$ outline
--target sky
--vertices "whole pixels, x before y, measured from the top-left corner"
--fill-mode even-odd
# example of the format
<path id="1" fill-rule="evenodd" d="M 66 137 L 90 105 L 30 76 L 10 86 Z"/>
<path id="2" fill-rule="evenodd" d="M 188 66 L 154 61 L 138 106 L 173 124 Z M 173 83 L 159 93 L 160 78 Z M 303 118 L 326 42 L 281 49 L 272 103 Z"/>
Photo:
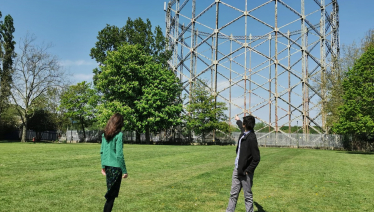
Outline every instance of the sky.
<path id="1" fill-rule="evenodd" d="M 91 81 L 92 77 L 92 71 L 97 65 L 95 61 L 89 56 L 90 50 L 95 45 L 97 33 L 104 28 L 106 24 L 115 25 L 120 27 L 124 26 L 129 16 L 132 19 L 140 17 L 144 19 L 149 18 L 153 26 L 159 25 L 165 31 L 165 23 L 164 0 L 108 0 L 106 1 L 100 0 L 5 0 L 0 0 L 0 10 L 4 16 L 10 14 L 14 20 L 15 32 L 14 34 L 16 43 L 28 33 L 36 35 L 36 43 L 49 43 L 54 44 L 49 53 L 56 55 L 59 59 L 65 70 L 69 73 L 72 83 L 76 83 L 84 80 Z M 372 8 L 374 8 L 374 1 L 370 0 L 339 0 L 340 12 L 340 40 L 341 44 L 348 44 L 363 37 L 366 31 L 374 27 Z"/>
<path id="2" fill-rule="evenodd" d="M 90 50 L 94 46 L 97 39 L 98 32 L 104 28 L 107 24 L 121 27 L 125 25 L 128 18 L 135 19 L 140 17 L 144 20 L 149 18 L 153 26 L 159 25 L 165 33 L 165 23 L 164 0 L 76 0 L 0 0 L 0 10 L 3 16 L 10 14 L 14 20 L 15 31 L 14 36 L 17 43 L 27 34 L 33 34 L 37 39 L 35 44 L 50 43 L 54 45 L 49 52 L 59 58 L 60 63 L 67 72 L 70 82 L 73 84 L 83 81 L 92 81 L 92 70 L 97 67 L 97 63 L 89 56 Z M 373 14 L 374 0 L 339 0 L 340 34 L 340 44 L 349 44 L 354 41 L 358 42 L 365 34 L 370 29 L 374 29 Z M 234 5 L 238 5 L 243 4 L 244 0 L 221 0 Z M 196 4 L 203 5 L 209 5 L 214 0 L 198 0 Z M 300 0 L 284 0 L 284 2 L 297 5 Z M 249 4 L 259 4 L 257 0 L 248 0 Z M 313 0 L 306 0 L 306 7 L 308 7 L 308 2 L 313 2 Z M 200 19 L 203 23 L 210 20 Z M 223 16 L 229 16 L 234 14 L 223 14 Z M 263 14 L 265 19 L 270 17 Z M 243 36 L 243 31 L 238 34 Z M 18 51 L 18 44 L 15 50 Z M 235 35 L 236 29 L 233 29 Z"/>

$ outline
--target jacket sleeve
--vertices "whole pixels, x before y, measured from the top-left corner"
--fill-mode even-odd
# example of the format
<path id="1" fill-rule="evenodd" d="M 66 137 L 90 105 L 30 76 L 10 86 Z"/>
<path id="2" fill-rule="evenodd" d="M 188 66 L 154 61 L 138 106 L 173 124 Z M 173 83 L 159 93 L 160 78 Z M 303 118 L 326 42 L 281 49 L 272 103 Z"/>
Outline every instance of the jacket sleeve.
<path id="1" fill-rule="evenodd" d="M 237 120 L 236 124 L 237 124 L 241 132 L 241 133 L 245 133 L 244 132 L 243 124 L 241 120 Z"/>
<path id="2" fill-rule="evenodd" d="M 127 174 L 127 171 L 124 158 L 123 151 L 123 144 L 122 137 L 123 137 L 122 133 L 119 133 L 119 135 L 117 135 L 116 144 L 116 157 L 118 164 L 119 164 L 123 174 Z"/>
<path id="3" fill-rule="evenodd" d="M 246 172 L 251 173 L 253 174 L 260 161 L 260 152 L 259 150 L 256 136 L 254 134 L 250 136 L 249 147 L 252 156 L 252 160 L 248 167 L 245 171 Z"/>
<path id="4" fill-rule="evenodd" d="M 103 145 L 105 145 L 104 142 L 105 142 L 104 137 L 105 136 L 103 136 L 101 144 L 101 148 L 100 152 L 101 158 L 101 167 L 104 168 L 106 167 L 103 165 L 103 162 L 104 158 L 103 160 L 104 155 L 103 150 L 103 148 L 104 150 Z"/>

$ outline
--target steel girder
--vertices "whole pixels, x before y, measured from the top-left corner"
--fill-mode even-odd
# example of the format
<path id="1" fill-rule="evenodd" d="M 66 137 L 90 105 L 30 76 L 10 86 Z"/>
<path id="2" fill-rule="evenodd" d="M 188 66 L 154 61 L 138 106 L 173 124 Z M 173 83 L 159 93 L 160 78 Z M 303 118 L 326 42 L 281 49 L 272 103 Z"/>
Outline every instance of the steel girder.
<path id="1" fill-rule="evenodd" d="M 168 47 L 174 53 L 169 62 L 170 67 L 179 77 L 187 94 L 192 87 L 194 82 L 208 76 L 210 83 L 204 84 L 218 100 L 227 102 L 229 108 L 228 115 L 231 122 L 236 114 L 251 114 L 269 127 L 269 132 L 276 132 L 287 133 L 281 127 L 295 125 L 295 121 L 300 120 L 302 124 L 303 133 L 309 133 L 310 128 L 320 133 L 324 133 L 325 114 L 321 110 L 327 92 L 322 85 L 325 78 L 325 71 L 335 66 L 334 59 L 339 57 L 339 8 L 337 0 L 301 0 L 297 2 L 293 0 L 268 0 L 256 1 L 257 5 L 246 0 L 232 2 L 225 0 L 213 0 L 197 11 L 200 2 L 193 0 L 171 0 L 166 7 L 166 36 L 168 40 Z M 234 25 L 238 28 L 244 29 L 244 34 L 238 34 L 236 30 L 225 30 Z M 269 30 L 263 34 L 255 34 L 260 25 Z M 236 15 L 231 18 L 224 18 L 228 11 Z M 275 19 L 269 20 L 265 15 L 271 15 Z M 263 111 L 267 106 L 269 111 Z M 254 22 L 260 24 L 252 26 Z M 284 23 L 283 18 L 289 22 Z M 293 19 L 289 20 L 290 15 Z"/>

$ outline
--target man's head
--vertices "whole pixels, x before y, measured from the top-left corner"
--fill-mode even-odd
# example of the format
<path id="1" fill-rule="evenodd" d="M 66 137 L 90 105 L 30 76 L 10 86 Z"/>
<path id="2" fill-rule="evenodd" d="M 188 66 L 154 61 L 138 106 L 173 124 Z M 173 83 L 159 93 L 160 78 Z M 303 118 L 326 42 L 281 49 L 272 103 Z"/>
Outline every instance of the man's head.
<path id="1" fill-rule="evenodd" d="M 245 116 L 243 119 L 243 126 L 247 131 L 251 130 L 249 131 L 253 131 L 255 126 L 255 118 L 251 115 L 247 115 L 249 116 Z"/>

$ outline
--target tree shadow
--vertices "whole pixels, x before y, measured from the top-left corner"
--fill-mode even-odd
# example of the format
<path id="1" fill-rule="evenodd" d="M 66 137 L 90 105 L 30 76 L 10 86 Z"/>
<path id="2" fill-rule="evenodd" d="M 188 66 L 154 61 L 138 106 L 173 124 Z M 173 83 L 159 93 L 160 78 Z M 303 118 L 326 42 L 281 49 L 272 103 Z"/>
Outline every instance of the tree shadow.
<path id="1" fill-rule="evenodd" d="M 369 152 L 355 151 L 340 151 L 336 153 L 352 154 L 356 154 L 367 155 L 374 155 L 374 152 Z"/>
<path id="2" fill-rule="evenodd" d="M 0 140 L 0 143 L 20 143 L 20 141 L 18 140 Z"/>
<path id="3" fill-rule="evenodd" d="M 255 202 L 254 203 L 258 210 L 258 212 L 266 212 L 264 209 L 259 203 Z"/>

